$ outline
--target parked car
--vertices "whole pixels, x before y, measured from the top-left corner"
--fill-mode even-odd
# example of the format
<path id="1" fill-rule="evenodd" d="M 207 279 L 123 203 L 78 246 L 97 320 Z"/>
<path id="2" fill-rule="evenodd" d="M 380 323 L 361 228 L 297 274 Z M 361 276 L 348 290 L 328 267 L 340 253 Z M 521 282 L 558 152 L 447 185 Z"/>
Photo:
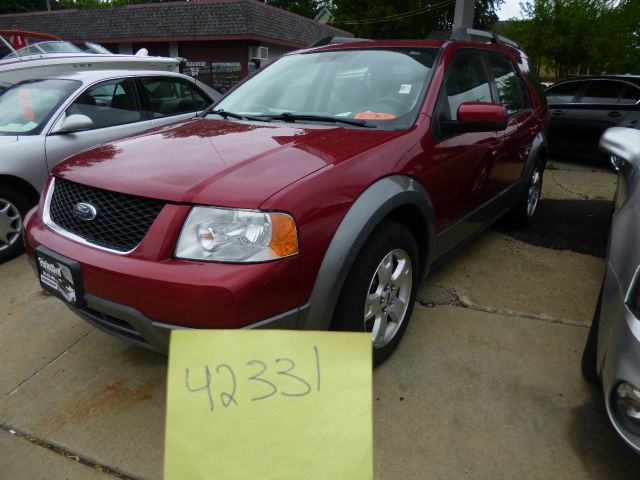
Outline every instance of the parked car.
<path id="1" fill-rule="evenodd" d="M 197 111 L 201 111 L 221 96 L 199 87 L 192 78 L 175 73 L 151 71 L 88 71 L 26 81 L 8 89 L 0 97 L 0 262 L 18 253 L 22 246 L 21 236 L 22 218 L 37 202 L 50 170 L 63 159 L 78 151 L 140 131 L 193 117 Z"/>
<path id="2" fill-rule="evenodd" d="M 640 171 L 640 130 L 615 127 L 606 131 L 600 142 L 601 148 L 612 156 L 612 161 L 619 172 L 617 193 L 615 197 L 604 280 L 582 359 L 582 370 L 584 378 L 602 388 L 607 413 L 616 431 L 636 452 L 640 453 L 640 256 L 636 247 L 640 238 L 640 210 L 637 205 L 640 198 L 640 183 L 637 178 Z"/>
<path id="3" fill-rule="evenodd" d="M 371 332 L 374 361 L 380 363 L 396 347 L 409 322 L 419 281 L 432 265 L 507 212 L 517 224 L 530 222 L 538 204 L 546 156 L 545 130 L 549 114 L 526 75 L 524 53 L 487 32 L 493 43 L 453 40 L 380 41 L 328 45 L 284 55 L 228 93 L 217 106 L 197 118 L 80 153 L 55 168 L 37 212 L 32 210 L 26 220 L 27 250 L 44 288 L 56 293 L 64 283 L 62 272 L 70 272 L 76 301 L 66 302 L 76 313 L 99 328 L 146 347 L 166 352 L 169 331 L 174 328 L 277 328 L 332 329 Z"/>
<path id="4" fill-rule="evenodd" d="M 552 154 L 566 155 L 594 159 L 604 159 L 608 158 L 598 149 L 598 142 L 605 129 L 615 126 L 633 127 L 640 119 L 640 76 L 624 75 L 572 78 L 555 84 L 545 91 L 552 117 L 549 138 L 549 149 Z"/>

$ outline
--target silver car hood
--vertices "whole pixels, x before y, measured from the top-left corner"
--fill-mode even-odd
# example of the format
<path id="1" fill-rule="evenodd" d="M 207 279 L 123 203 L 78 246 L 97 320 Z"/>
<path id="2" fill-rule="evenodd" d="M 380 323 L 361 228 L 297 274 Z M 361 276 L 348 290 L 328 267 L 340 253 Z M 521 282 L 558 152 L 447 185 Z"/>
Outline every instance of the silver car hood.
<path id="1" fill-rule="evenodd" d="M 16 142 L 18 139 L 18 137 L 16 136 L 8 136 L 0 135 L 0 145 L 12 143 Z"/>

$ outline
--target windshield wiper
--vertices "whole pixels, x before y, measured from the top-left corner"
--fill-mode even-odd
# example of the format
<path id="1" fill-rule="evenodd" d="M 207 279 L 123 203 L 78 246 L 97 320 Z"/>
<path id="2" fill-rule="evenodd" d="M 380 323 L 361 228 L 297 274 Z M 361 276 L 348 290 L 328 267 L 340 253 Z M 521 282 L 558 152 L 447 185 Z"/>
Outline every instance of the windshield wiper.
<path id="1" fill-rule="evenodd" d="M 297 120 L 306 121 L 316 121 L 336 123 L 340 123 L 367 128 L 377 128 L 377 126 L 363 120 L 350 119 L 346 118 L 308 114 L 296 114 L 288 112 L 277 115 L 261 115 L 261 117 L 267 118 L 270 120 L 281 120 L 287 122 L 294 122 Z"/>
<path id="2" fill-rule="evenodd" d="M 211 109 L 207 108 L 201 115 L 202 119 L 203 118 L 210 114 L 215 114 L 220 116 L 225 119 L 231 118 L 239 120 L 246 120 L 267 122 L 271 120 L 270 119 L 251 116 L 242 115 L 237 113 L 231 112 L 221 109 Z"/>

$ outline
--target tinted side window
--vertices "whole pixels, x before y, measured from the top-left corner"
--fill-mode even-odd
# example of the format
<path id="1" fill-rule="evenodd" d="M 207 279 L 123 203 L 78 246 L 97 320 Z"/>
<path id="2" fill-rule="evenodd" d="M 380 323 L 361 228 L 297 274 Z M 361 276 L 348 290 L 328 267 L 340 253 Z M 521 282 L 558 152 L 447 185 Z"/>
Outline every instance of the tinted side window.
<path id="1" fill-rule="evenodd" d="M 142 79 L 142 85 L 150 106 L 151 111 L 155 118 L 193 112 L 205 109 L 211 102 L 205 97 L 194 87 L 187 82 L 176 78 L 159 78 L 149 77 Z"/>
<path id="2" fill-rule="evenodd" d="M 488 76 L 481 60 L 481 56 L 463 55 L 454 60 L 452 65 L 449 67 L 445 84 L 444 92 L 446 99 L 441 108 L 443 108 L 443 115 L 445 120 L 457 120 L 457 114 L 458 108 L 462 103 L 469 102 L 485 102 L 492 103 L 492 99 Z"/>
<path id="3" fill-rule="evenodd" d="M 142 115 L 133 79 L 118 79 L 100 83 L 90 88 L 80 95 L 66 111 L 66 115 L 80 114 L 85 115 L 92 119 L 95 129 L 142 121 Z"/>
<path id="4" fill-rule="evenodd" d="M 546 92 L 548 103 L 553 104 L 571 103 L 584 83 L 577 81 L 574 82 L 570 82 L 563 84 L 551 86 Z"/>
<path id="5" fill-rule="evenodd" d="M 494 55 L 490 55 L 488 58 L 489 67 L 493 74 L 498 92 L 500 103 L 505 106 L 509 114 L 522 110 L 528 106 L 528 96 L 526 103 L 523 97 L 523 88 L 522 81 L 516 73 L 510 59 Z"/>
<path id="6" fill-rule="evenodd" d="M 579 103 L 598 104 L 616 104 L 625 84 L 613 81 L 607 81 L 595 80 L 591 82 Z"/>
<path id="7" fill-rule="evenodd" d="M 637 88 L 630 85 L 627 85 L 619 101 L 620 104 L 630 105 L 634 105 L 640 103 L 640 89 Z"/>

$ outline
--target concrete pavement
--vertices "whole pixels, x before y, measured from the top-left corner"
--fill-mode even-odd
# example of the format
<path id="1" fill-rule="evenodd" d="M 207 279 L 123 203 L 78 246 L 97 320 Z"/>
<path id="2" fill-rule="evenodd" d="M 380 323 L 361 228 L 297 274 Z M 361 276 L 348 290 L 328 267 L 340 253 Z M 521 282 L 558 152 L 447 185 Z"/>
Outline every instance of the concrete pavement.
<path id="1" fill-rule="evenodd" d="M 619 440 L 608 423 L 599 394 L 580 379 L 579 364 L 604 267 L 604 259 L 581 252 L 571 245 L 558 249 L 527 243 L 527 235 L 518 238 L 503 229 L 491 229 L 430 275 L 420 288 L 416 309 L 399 350 L 374 373 L 374 458 L 376 479 L 524 478 L 529 479 L 614 479 L 633 478 L 640 467 L 640 459 Z M 43 294 L 23 256 L 0 266 L 0 458 L 0 478 L 23 479 L 161 478 L 163 442 L 166 358 L 126 344 L 88 326 L 68 311 L 59 300 Z M 611 198 L 616 178 L 608 172 L 553 162 L 555 168 L 546 173 L 543 199 L 604 201 Z"/>

